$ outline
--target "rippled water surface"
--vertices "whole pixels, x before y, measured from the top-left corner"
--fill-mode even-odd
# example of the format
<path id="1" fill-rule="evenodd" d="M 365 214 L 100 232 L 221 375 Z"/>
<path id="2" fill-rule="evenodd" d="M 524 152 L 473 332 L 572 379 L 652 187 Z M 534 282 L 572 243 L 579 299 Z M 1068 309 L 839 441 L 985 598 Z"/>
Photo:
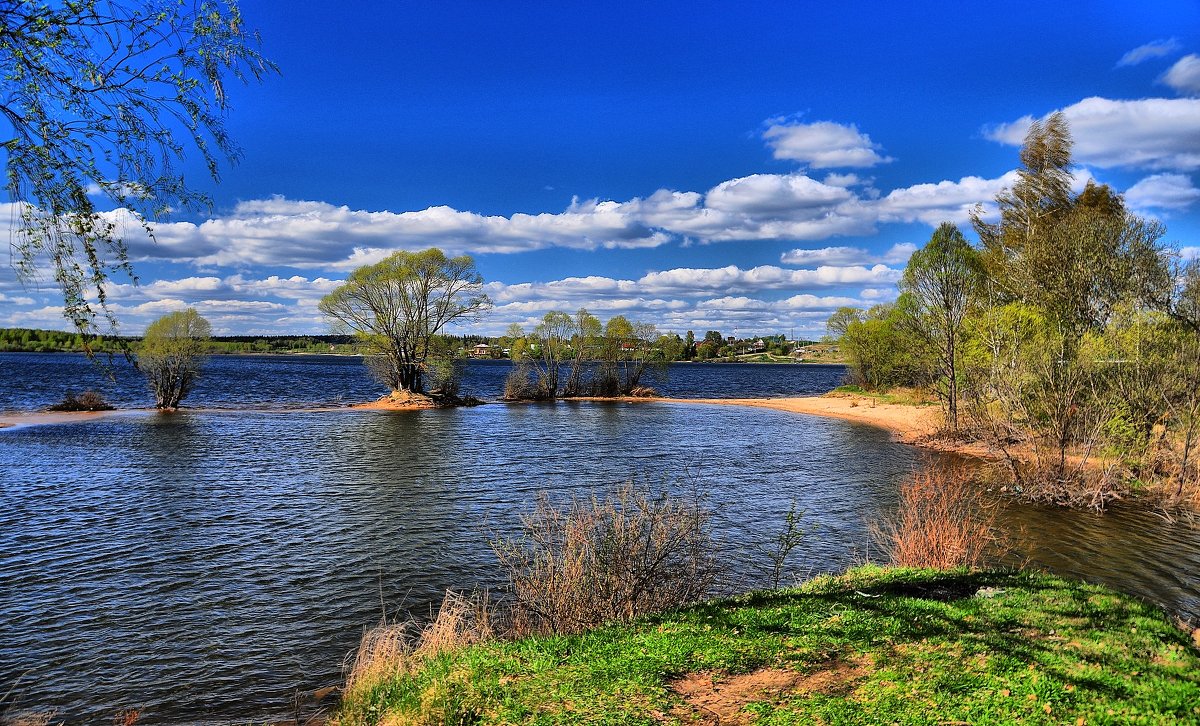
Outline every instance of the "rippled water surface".
<path id="1" fill-rule="evenodd" d="M 776 529 L 793 498 L 815 528 L 791 567 L 800 574 L 843 567 L 867 555 L 866 516 L 894 504 L 895 481 L 915 466 L 918 453 L 871 427 L 762 409 L 681 404 L 558 403 L 412 412 L 213 410 L 167 415 L 138 412 L 73 424 L 15 427 L 0 432 L 0 694 L 15 682 L 14 699 L 22 706 L 55 708 L 69 722 L 108 722 L 121 708 L 144 707 L 144 723 L 259 721 L 287 715 L 293 694 L 335 683 L 363 628 L 380 620 L 381 600 L 390 613 L 425 612 L 445 589 L 498 584 L 487 540 L 495 533 L 511 533 L 540 491 L 560 500 L 633 477 L 686 494 L 699 489 L 716 512 L 715 526 L 731 571 L 725 588 L 744 588 L 760 581 L 753 550 Z M 1200 540 L 1194 531 L 1131 511 L 1099 516 L 1015 506 L 1007 514 L 1034 562 L 1097 579 L 1157 600 L 1182 613 L 1200 616 Z M 192 403 L 215 408 L 291 407 L 360 400 L 376 394 L 354 358 L 215 358 Z M 684 366 L 659 388 L 675 395 L 765 395 L 814 392 L 834 386 L 841 370 L 792 366 Z M 75 356 L 0 356 L 0 410 L 45 405 L 90 368 Z M 119 377 L 106 391 L 124 405 L 146 405 L 140 385 Z M 471 369 L 476 382 L 502 381 L 507 367 L 488 364 Z"/>

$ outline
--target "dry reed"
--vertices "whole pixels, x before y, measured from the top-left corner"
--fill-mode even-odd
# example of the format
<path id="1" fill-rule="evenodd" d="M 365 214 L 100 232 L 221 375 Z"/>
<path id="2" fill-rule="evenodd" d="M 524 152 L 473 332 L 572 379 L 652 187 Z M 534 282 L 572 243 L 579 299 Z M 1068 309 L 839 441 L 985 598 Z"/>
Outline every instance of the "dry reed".
<path id="1" fill-rule="evenodd" d="M 364 635 L 355 655 L 346 680 L 345 693 L 366 690 L 378 683 L 413 672 L 429 659 L 441 654 L 454 651 L 475 643 L 491 640 L 494 635 L 492 609 L 487 591 L 465 594 L 447 591 L 435 618 L 422 627 L 413 621 L 382 625 L 368 630 Z"/>
<path id="2" fill-rule="evenodd" d="M 961 567 L 978 568 L 991 558 L 1001 556 L 1008 548 L 1008 544 L 997 528 L 998 503 L 985 492 L 968 469 L 961 467 L 931 465 L 924 470 L 913 474 L 900 485 L 898 509 L 871 525 L 873 538 L 889 553 L 891 562 L 894 566 L 945 569 Z"/>

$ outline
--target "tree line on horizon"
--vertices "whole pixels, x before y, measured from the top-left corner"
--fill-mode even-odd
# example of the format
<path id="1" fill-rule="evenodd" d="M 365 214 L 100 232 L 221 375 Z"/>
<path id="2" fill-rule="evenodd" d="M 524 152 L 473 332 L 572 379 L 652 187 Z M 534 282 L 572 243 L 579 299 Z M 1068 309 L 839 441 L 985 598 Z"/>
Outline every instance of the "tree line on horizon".
<path id="1" fill-rule="evenodd" d="M 1197 442 L 1200 437 L 1200 259 L 1184 260 L 1177 249 L 1163 243 L 1164 226 L 1130 213 L 1120 193 L 1090 180 L 1078 194 L 1071 190 L 1071 133 L 1061 113 L 1032 125 L 1022 147 L 1017 183 L 996 197 L 1000 219 L 989 223 L 977 207 L 971 221 L 980 243 L 972 246 L 954 224 L 943 223 L 907 263 L 897 301 L 868 309 L 840 308 L 828 319 L 828 332 L 841 341 L 854 383 L 876 390 L 907 386 L 932 389 L 945 408 L 947 429 L 954 435 L 984 439 L 1003 455 L 1013 484 L 1032 499 L 1102 507 L 1131 482 L 1169 482 L 1173 497 L 1200 496 Z"/>

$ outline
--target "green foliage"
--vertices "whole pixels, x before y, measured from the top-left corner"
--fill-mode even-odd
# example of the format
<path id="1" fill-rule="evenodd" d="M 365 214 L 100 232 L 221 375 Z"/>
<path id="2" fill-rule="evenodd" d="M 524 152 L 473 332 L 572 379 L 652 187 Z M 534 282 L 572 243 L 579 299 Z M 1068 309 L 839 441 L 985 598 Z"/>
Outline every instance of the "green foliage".
<path id="1" fill-rule="evenodd" d="M 667 713 L 683 722 L 712 716 L 672 687 L 687 675 L 718 687 L 740 676 L 772 669 L 786 685 L 754 690 L 730 706 L 729 720 L 765 723 L 923 724 L 932 723 L 1191 723 L 1200 718 L 1200 657 L 1159 609 L 1098 586 L 1032 573 L 965 573 L 861 568 L 836 577 L 821 577 L 793 590 L 753 593 L 573 636 L 550 636 L 475 645 L 428 659 L 421 668 L 379 681 L 343 702 L 337 717 L 346 726 L 380 723 L 660 723 Z"/>
<path id="2" fill-rule="evenodd" d="M 117 323 L 107 304 L 106 284 L 112 270 L 133 274 L 118 223 L 99 212 L 93 194 L 134 212 L 148 234 L 150 222 L 176 208 L 205 208 L 211 203 L 206 195 L 188 187 L 179 168 L 187 147 L 200 155 L 215 180 L 220 156 L 235 160 L 239 151 L 225 130 L 226 78 L 260 78 L 275 67 L 258 52 L 258 36 L 247 30 L 236 1 L 208 0 L 192 3 L 166 3 L 132 0 L 85 0 L 41 3 L 0 0 L 0 115 L 12 130 L 1 137 L 6 159 L 5 189 L 20 211 L 14 246 L 18 274 L 29 279 L 46 259 L 64 295 L 64 314 L 81 333 L 96 329 L 97 306 L 114 329 Z"/>
<path id="3" fill-rule="evenodd" d="M 211 334 L 211 325 L 193 308 L 164 315 L 149 325 L 137 350 L 137 366 L 146 377 L 156 400 L 156 407 L 162 409 L 176 409 L 191 390 L 198 375 Z"/>
<path id="4" fill-rule="evenodd" d="M 903 296 L 896 304 L 876 305 L 866 312 L 844 308 L 836 314 L 846 326 L 839 342 L 847 358 L 851 381 L 875 390 L 899 386 L 921 386 L 930 379 L 930 349 L 910 324 L 911 316 L 907 299 Z"/>
<path id="5" fill-rule="evenodd" d="M 448 324 L 473 319 L 492 305 L 482 290 L 483 281 L 469 255 L 448 258 L 440 249 L 432 248 L 421 252 L 398 251 L 378 263 L 361 267 L 351 273 L 345 283 L 321 299 L 319 309 L 343 329 L 354 332 L 365 350 L 370 372 L 393 391 L 423 392 L 426 387 L 422 377 L 434 348 L 436 335 Z"/>

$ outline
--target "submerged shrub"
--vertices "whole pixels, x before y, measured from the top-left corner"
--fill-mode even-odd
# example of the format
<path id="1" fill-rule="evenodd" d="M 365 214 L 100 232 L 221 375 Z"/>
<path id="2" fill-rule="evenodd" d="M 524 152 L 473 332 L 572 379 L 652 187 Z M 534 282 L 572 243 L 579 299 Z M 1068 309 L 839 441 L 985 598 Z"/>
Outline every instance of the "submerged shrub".
<path id="1" fill-rule="evenodd" d="M 559 509 L 543 496 L 532 513 L 523 517 L 523 534 L 520 538 L 493 540 L 492 547 L 507 574 L 513 599 L 512 612 L 513 627 L 519 633 L 574 633 L 609 622 L 627 622 L 642 615 L 673 609 L 702 599 L 709 593 L 718 572 L 709 525 L 710 513 L 695 498 L 684 500 L 664 493 L 654 494 L 630 481 L 619 486 L 605 498 L 573 499 L 569 505 Z"/>
<path id="2" fill-rule="evenodd" d="M 50 411 L 99 411 L 114 410 L 113 406 L 107 403 L 101 394 L 95 391 L 86 391 L 78 396 L 70 392 L 66 393 L 60 403 L 50 406 Z"/>
<path id="3" fill-rule="evenodd" d="M 871 525 L 873 538 L 889 553 L 891 563 L 896 566 L 947 569 L 962 567 L 979 568 L 990 558 L 1002 555 L 1007 549 L 1007 543 L 997 528 L 998 502 L 989 497 L 967 468 L 932 465 L 923 471 L 915 473 L 900 485 L 898 508 Z"/>

